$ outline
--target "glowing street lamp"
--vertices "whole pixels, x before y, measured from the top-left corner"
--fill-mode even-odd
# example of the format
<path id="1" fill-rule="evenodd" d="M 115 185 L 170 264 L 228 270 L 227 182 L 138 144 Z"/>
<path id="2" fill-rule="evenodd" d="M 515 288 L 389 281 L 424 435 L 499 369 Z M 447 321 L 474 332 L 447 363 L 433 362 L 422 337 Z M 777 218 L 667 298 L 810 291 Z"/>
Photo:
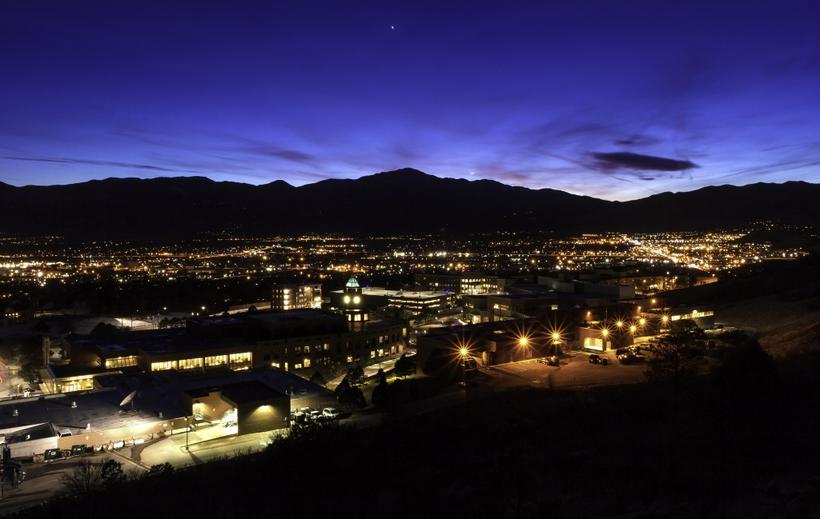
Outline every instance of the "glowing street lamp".
<path id="1" fill-rule="evenodd" d="M 618 328 L 622 328 L 624 326 L 624 322 L 621 320 L 619 320 L 615 323 Z"/>
<path id="2" fill-rule="evenodd" d="M 524 348 L 528 347 L 529 343 L 529 338 L 525 336 L 523 336 L 518 339 L 518 343 L 520 347 Z"/>
<path id="3" fill-rule="evenodd" d="M 458 356 L 460 360 L 461 370 L 462 375 L 461 386 L 466 388 L 466 361 L 470 356 L 469 345 L 459 340 L 458 347 Z"/>
<path id="4" fill-rule="evenodd" d="M 639 325 L 642 327 L 646 325 L 646 319 L 642 317 L 639 320 Z"/>
<path id="5" fill-rule="evenodd" d="M 553 331 L 551 334 L 552 343 L 555 348 L 555 353 L 557 356 L 560 343 L 561 345 L 562 340 L 561 333 L 558 331 Z"/>
<path id="6" fill-rule="evenodd" d="M 629 329 L 630 333 L 634 335 L 635 334 L 637 330 L 637 326 L 633 324 L 634 325 L 630 325 Z"/>

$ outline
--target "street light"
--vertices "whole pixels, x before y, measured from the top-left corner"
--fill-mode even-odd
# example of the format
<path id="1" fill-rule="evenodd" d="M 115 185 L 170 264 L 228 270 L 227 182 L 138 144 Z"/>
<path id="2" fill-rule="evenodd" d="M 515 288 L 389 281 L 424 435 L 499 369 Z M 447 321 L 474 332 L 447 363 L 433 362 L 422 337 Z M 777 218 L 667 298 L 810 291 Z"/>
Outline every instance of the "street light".
<path id="1" fill-rule="evenodd" d="M 618 320 L 617 322 L 616 320 L 616 325 L 618 328 L 622 328 L 624 326 L 624 322 L 622 320 Z"/>
<path id="2" fill-rule="evenodd" d="M 557 331 L 553 331 L 551 335 L 552 342 L 554 346 L 555 353 L 557 356 L 558 352 L 558 348 L 561 342 L 561 333 Z"/>
<path id="3" fill-rule="evenodd" d="M 459 346 L 458 351 L 461 362 L 462 379 L 461 383 L 462 387 L 466 387 L 466 361 L 469 356 L 469 348 L 463 343 Z"/>

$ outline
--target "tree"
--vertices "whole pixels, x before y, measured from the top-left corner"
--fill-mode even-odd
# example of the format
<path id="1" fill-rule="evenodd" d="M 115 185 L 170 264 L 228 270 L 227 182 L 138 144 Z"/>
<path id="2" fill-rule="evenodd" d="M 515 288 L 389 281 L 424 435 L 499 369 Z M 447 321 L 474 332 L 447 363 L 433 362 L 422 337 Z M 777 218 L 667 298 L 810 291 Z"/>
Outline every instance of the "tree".
<path id="1" fill-rule="evenodd" d="M 692 339 L 687 332 L 676 332 L 659 340 L 650 350 L 651 354 L 648 361 L 648 370 L 645 375 L 651 380 L 671 382 L 676 398 L 682 380 L 696 372 L 697 362 L 696 352 L 691 346 Z"/>
<path id="2" fill-rule="evenodd" d="M 374 389 L 372 395 L 371 400 L 374 406 L 383 409 L 390 407 L 390 388 L 386 381 L 382 379 Z"/>
<path id="3" fill-rule="evenodd" d="M 414 374 L 416 370 L 416 363 L 415 356 L 409 356 L 404 352 L 401 357 L 397 360 L 394 366 L 394 373 L 397 375 L 403 375 Z"/>
<path id="4" fill-rule="evenodd" d="M 111 324 L 103 322 L 99 322 L 91 331 L 91 335 L 103 335 L 113 333 L 117 331 L 117 327 Z"/>
<path id="5" fill-rule="evenodd" d="M 175 470 L 173 466 L 170 463 L 166 462 L 161 464 L 152 465 L 146 475 L 147 476 L 167 475 L 173 473 Z"/>
<path id="6" fill-rule="evenodd" d="M 351 385 L 346 375 L 335 390 L 336 399 L 341 403 L 354 403 L 360 407 L 366 407 L 366 401 L 363 392 L 357 387 Z"/>
<path id="7" fill-rule="evenodd" d="M 324 386 L 328 383 L 327 382 L 325 378 L 321 373 L 320 371 L 316 370 L 309 380 L 313 383 L 319 385 Z"/>
<path id="8" fill-rule="evenodd" d="M 80 495 L 100 491 L 111 487 L 124 481 L 125 477 L 121 464 L 113 460 L 108 460 L 102 463 L 94 463 L 87 461 L 81 461 L 73 471 L 64 475 L 63 479 L 67 492 L 72 495 Z"/>
<path id="9" fill-rule="evenodd" d="M 51 330 L 47 322 L 43 319 L 42 319 L 37 322 L 37 324 L 33 327 L 33 331 L 40 333 L 47 333 Z"/>
<path id="10" fill-rule="evenodd" d="M 348 372 L 347 376 L 348 380 L 351 385 L 361 384 L 364 380 L 364 376 L 365 374 L 363 368 L 357 364 L 348 368 Z"/>
<path id="11" fill-rule="evenodd" d="M 103 484 L 104 487 L 108 487 L 117 483 L 121 482 L 126 478 L 122 469 L 122 464 L 113 460 L 107 460 L 99 465 L 100 469 L 100 473 Z"/>

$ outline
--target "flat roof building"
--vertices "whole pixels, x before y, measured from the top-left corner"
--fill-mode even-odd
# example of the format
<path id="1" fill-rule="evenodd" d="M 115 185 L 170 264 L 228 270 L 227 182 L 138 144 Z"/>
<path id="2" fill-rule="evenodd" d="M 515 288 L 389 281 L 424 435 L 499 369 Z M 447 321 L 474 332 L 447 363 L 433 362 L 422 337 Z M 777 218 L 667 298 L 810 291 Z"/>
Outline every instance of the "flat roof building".
<path id="1" fill-rule="evenodd" d="M 374 310 L 378 308 L 398 308 L 406 311 L 409 316 L 413 317 L 424 313 L 429 314 L 434 314 L 451 306 L 454 295 L 448 292 L 440 291 L 424 291 L 390 290 L 379 287 L 363 287 L 358 294 L 361 299 L 362 307 L 369 310 Z M 334 307 L 341 308 L 345 306 L 344 297 L 346 293 L 343 289 L 331 292 L 331 300 Z"/>
<path id="2" fill-rule="evenodd" d="M 96 387 L 94 380 L 104 375 L 114 373 L 147 372 L 155 373 L 174 371 L 184 372 L 239 371 L 263 367 L 275 367 L 288 371 L 293 370 L 325 368 L 332 371 L 353 363 L 366 363 L 384 356 L 402 352 L 405 346 L 407 326 L 404 321 L 392 319 L 369 321 L 355 328 L 350 328 L 344 316 L 320 310 L 294 310 L 283 312 L 264 312 L 225 317 L 193 319 L 187 322 L 186 328 L 118 333 L 105 336 L 72 336 L 67 339 L 70 363 L 49 366 L 44 375 L 42 390 L 47 393 L 55 393 L 86 390 Z"/>
<path id="3" fill-rule="evenodd" d="M 313 284 L 278 284 L 273 286 L 272 291 L 271 309 L 283 311 L 298 309 L 321 309 L 322 303 L 322 285 L 318 283 Z"/>

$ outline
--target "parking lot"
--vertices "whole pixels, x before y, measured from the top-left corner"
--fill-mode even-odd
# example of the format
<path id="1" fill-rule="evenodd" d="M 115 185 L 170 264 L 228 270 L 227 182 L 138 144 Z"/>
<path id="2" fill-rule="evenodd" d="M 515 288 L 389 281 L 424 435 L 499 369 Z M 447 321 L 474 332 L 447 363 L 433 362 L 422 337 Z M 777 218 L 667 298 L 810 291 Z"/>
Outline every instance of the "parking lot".
<path id="1" fill-rule="evenodd" d="M 491 377 L 493 385 L 499 389 L 504 389 L 517 386 L 533 386 L 551 389 L 575 389 L 599 386 L 637 383 L 645 381 L 646 364 L 642 363 L 624 365 L 617 361 L 614 354 L 608 354 L 609 365 L 593 364 L 589 362 L 589 355 L 577 351 L 561 357 L 559 367 L 551 366 L 538 362 L 534 359 L 524 361 L 493 366 L 484 371 Z"/>

